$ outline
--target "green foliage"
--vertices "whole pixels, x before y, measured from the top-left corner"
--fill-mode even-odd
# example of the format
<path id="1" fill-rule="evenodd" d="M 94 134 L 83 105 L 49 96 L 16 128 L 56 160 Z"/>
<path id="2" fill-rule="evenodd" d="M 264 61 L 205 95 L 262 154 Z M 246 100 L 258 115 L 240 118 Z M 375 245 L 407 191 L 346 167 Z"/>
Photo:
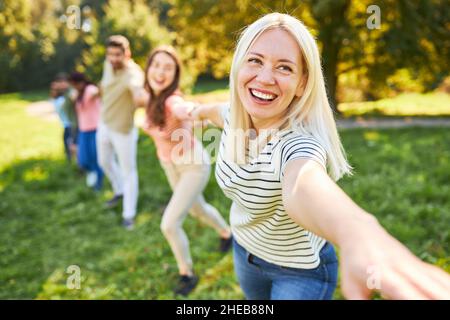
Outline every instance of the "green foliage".
<path id="1" fill-rule="evenodd" d="M 0 92 L 41 88 L 47 87 L 55 75 L 59 72 L 70 72 L 76 69 L 87 73 L 92 80 L 96 81 L 100 80 L 105 51 L 104 44 L 107 37 L 112 34 L 121 33 L 129 38 L 135 59 L 141 66 L 145 65 L 148 54 L 155 46 L 164 43 L 171 43 L 174 36 L 163 26 L 159 25 L 159 11 L 155 9 L 155 5 L 149 7 L 146 1 L 138 0 L 130 2 L 118 0 L 105 1 L 57 0 L 5 0 L 0 3 L 0 44 L 2 48 L 0 55 Z M 69 15 L 69 6 L 75 6 L 79 11 L 79 26 L 71 26 L 67 21 L 74 21 L 76 15 Z M 81 28 L 88 20 L 91 26 L 89 31 Z"/>
<path id="2" fill-rule="evenodd" d="M 173 299 L 171 291 L 176 282 L 177 274 L 176 264 L 167 242 L 159 230 L 162 212 L 172 193 L 156 158 L 154 145 L 147 136 L 140 135 L 138 158 L 140 186 L 139 205 L 136 230 L 127 233 L 121 226 L 120 210 L 105 210 L 102 203 L 112 195 L 110 191 L 94 193 L 85 186 L 84 177 L 64 161 L 61 129 L 57 122 L 49 122 L 26 114 L 25 107 L 30 100 L 42 100 L 46 93 L 0 95 L 0 154 L 0 221 L 0 298 L 45 299 Z M 450 136 L 447 128 L 412 128 L 391 130 L 350 130 L 341 132 L 343 141 L 356 174 L 339 182 L 345 191 L 366 210 L 375 214 L 384 226 L 423 259 L 450 271 L 450 235 L 448 229 L 450 222 L 450 186 Z M 218 236 L 212 229 L 203 226 L 193 218 L 187 218 L 184 226 L 189 238 L 196 272 L 202 277 L 198 286 L 189 299 L 242 299 L 243 295 L 237 283 L 233 270 L 231 253 L 224 256 L 217 252 Z M 207 200 L 227 218 L 230 202 L 223 196 L 212 175 L 204 193 Z M 66 287 L 69 265 L 78 265 L 81 269 L 81 289 L 72 291 Z M 334 298 L 343 298 L 339 289 Z"/>
<path id="3" fill-rule="evenodd" d="M 381 29 L 370 29 L 366 26 L 371 13 L 366 12 L 372 1 L 328 0 L 282 1 L 260 0 L 255 1 L 229 0 L 214 1 L 206 0 L 136 0 L 132 1 L 114 0 L 109 1 L 79 0 L 5 0 L 0 3 L 0 92 L 46 87 L 56 73 L 62 71 L 70 72 L 75 68 L 87 72 L 93 80 L 99 81 L 104 57 L 104 43 L 107 37 L 114 33 L 122 33 L 130 39 L 134 57 L 140 65 L 144 66 L 149 51 L 160 43 L 173 43 L 180 52 L 184 65 L 182 87 L 189 91 L 199 75 L 207 74 L 222 79 L 228 76 L 235 44 L 240 31 L 265 13 L 276 11 L 289 13 L 304 21 L 318 41 L 322 53 L 324 72 L 332 105 L 349 100 L 348 93 L 361 100 L 376 99 L 405 90 L 423 92 L 436 88 L 448 74 L 450 57 L 450 43 L 447 23 L 450 13 L 447 2 L 438 0 L 427 1 L 387 0 L 376 2 L 380 9 Z M 90 21 L 92 30 L 70 29 L 60 18 L 67 13 L 69 5 L 80 6 L 82 23 Z"/>
<path id="4" fill-rule="evenodd" d="M 39 0 L 35 1 L 25 0 L 4 0 L 0 5 L 0 45 L 1 49 L 0 54 L 0 92 L 5 92 L 14 89 L 19 89 L 37 87 L 42 86 L 48 77 L 48 73 L 55 72 L 51 59 L 55 53 L 55 43 L 58 38 L 58 30 L 54 27 L 57 23 L 56 17 L 53 14 L 55 7 L 54 2 L 50 0 Z M 40 70 L 40 73 L 36 73 L 35 70 Z"/>
<path id="5" fill-rule="evenodd" d="M 361 10 L 359 14 L 349 16 L 352 27 L 358 31 L 354 36 L 347 39 L 341 58 L 345 63 L 346 67 L 339 70 L 339 74 L 348 71 L 358 76 L 356 85 L 363 86 L 366 97 L 378 99 L 393 91 L 397 92 L 403 88 L 397 86 L 398 82 L 391 78 L 386 82 L 386 78 L 397 75 L 399 71 L 416 82 L 415 91 L 422 92 L 436 88 L 448 73 L 449 67 L 450 45 L 444 21 L 448 20 L 449 15 L 446 4 L 441 1 L 397 1 L 389 0 L 380 3 L 381 17 L 381 28 L 377 30 L 371 30 L 364 28 L 365 18 L 361 16 Z M 358 6 L 367 7 L 371 1 L 358 2 Z M 360 16 L 359 23 L 356 17 Z"/>
<path id="6" fill-rule="evenodd" d="M 442 1 L 401 1 L 387 0 L 378 3 L 381 13 L 381 29 L 369 29 L 366 25 L 370 15 L 367 11 L 368 5 L 375 4 L 368 0 L 358 1 L 343 0 L 335 1 L 326 0 L 302 1 L 203 1 L 173 0 L 174 5 L 169 12 L 170 23 L 177 32 L 177 45 L 184 49 L 190 62 L 198 72 L 210 72 L 217 77 L 222 77 L 228 74 L 233 50 L 239 31 L 262 15 L 275 11 L 287 12 L 303 20 L 317 38 L 323 59 L 324 72 L 330 99 L 334 105 L 344 98 L 338 89 L 350 86 L 362 93 L 362 100 L 381 98 L 392 91 L 396 92 L 400 89 L 394 79 L 387 83 L 385 79 L 402 69 L 407 70 L 421 92 L 435 88 L 449 72 L 450 43 L 446 25 L 449 15 L 448 5 Z"/>
<path id="7" fill-rule="evenodd" d="M 267 8 L 276 8 L 275 1 L 257 1 L 255 5 L 251 5 L 249 1 L 199 1 L 173 0 L 174 4 L 169 13 L 171 27 L 177 31 L 176 45 L 180 48 L 186 61 L 189 70 L 193 70 L 196 74 L 205 73 L 212 73 L 215 77 L 220 78 L 228 76 L 235 44 L 237 39 L 239 30 L 254 21 L 258 16 L 267 11 Z"/>
<path id="8" fill-rule="evenodd" d="M 81 63 L 78 67 L 80 70 L 85 72 L 93 79 L 100 80 L 103 64 L 105 57 L 105 49 L 104 44 L 109 36 L 115 34 L 121 34 L 125 36 L 129 39 L 133 57 L 135 61 L 143 67 L 145 66 L 149 52 L 155 47 L 161 44 L 170 44 L 174 36 L 159 24 L 158 15 L 158 11 L 151 11 L 144 1 L 140 0 L 131 2 L 118 0 L 111 0 L 104 4 L 102 8 L 103 15 L 101 19 L 92 18 L 92 31 L 84 37 L 88 48 L 83 51 L 82 56 Z"/>

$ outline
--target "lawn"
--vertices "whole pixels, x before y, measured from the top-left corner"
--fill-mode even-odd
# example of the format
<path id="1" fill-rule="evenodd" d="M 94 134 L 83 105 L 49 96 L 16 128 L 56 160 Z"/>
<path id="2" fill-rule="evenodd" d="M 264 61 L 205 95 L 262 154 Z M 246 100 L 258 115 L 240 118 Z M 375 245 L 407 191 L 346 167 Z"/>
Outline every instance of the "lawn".
<path id="1" fill-rule="evenodd" d="M 369 115 L 378 117 L 383 116 L 420 116 L 424 117 L 443 116 L 450 116 L 450 94 L 442 92 L 431 92 L 426 94 L 414 93 L 404 93 L 392 98 L 388 98 L 370 102 L 361 102 L 343 103 L 339 104 L 339 109 L 345 117 L 354 116 Z"/>
<path id="2" fill-rule="evenodd" d="M 85 187 L 83 178 L 73 166 L 66 164 L 60 139 L 61 129 L 58 124 L 27 115 L 25 107 L 29 102 L 46 98 L 42 93 L 0 95 L 0 98 L 0 178 L 0 299 L 14 298 L 29 299 L 70 299 L 74 298 L 97 299 L 173 299 L 171 291 L 177 277 L 176 265 L 169 247 L 159 229 L 162 211 L 170 196 L 170 189 L 156 158 L 155 149 L 150 139 L 141 134 L 139 142 L 138 164 L 140 189 L 137 226 L 133 232 L 127 232 L 120 226 L 120 210 L 104 210 L 103 203 L 111 194 L 108 188 L 99 193 L 94 193 Z M 421 258 L 450 270 L 450 133 L 448 128 L 409 128 L 392 130 L 347 130 L 342 132 L 342 138 L 355 172 L 354 176 L 341 180 L 340 185 L 360 205 L 377 216 L 381 223 Z M 244 298 L 233 273 L 231 254 L 223 255 L 217 252 L 218 238 L 214 232 L 189 217 L 184 225 L 189 237 L 196 271 L 202 277 L 199 286 L 188 298 L 193 299 L 239 299 Z M 223 196 L 212 175 L 204 195 L 227 218 L 230 202 Z M 80 266 L 82 278 L 80 291 L 66 288 L 67 268 L 72 265 Z M 342 298 L 339 289 L 334 297 Z M 209 94 L 199 90 L 203 96 Z"/>

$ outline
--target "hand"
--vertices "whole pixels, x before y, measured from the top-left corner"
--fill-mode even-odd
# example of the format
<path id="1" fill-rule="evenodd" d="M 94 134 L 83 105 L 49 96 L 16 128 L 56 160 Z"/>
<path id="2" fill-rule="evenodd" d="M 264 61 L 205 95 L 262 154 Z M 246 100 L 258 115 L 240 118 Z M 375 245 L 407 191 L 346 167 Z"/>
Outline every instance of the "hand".
<path id="1" fill-rule="evenodd" d="M 372 292 L 377 291 L 385 298 L 390 299 L 450 299 L 450 275 L 438 268 L 422 261 L 411 253 L 408 249 L 379 226 L 372 228 L 361 230 L 360 237 L 351 239 L 340 246 L 342 290 L 345 297 L 349 299 L 369 299 Z"/>
<path id="2" fill-rule="evenodd" d="M 190 106 L 189 104 L 187 115 L 188 113 L 189 119 L 189 120 L 196 121 L 201 121 L 203 120 L 201 116 L 202 108 L 202 106 L 201 105 L 197 105 L 193 103 L 192 102 Z"/>
<path id="3" fill-rule="evenodd" d="M 76 89 L 72 88 L 71 90 L 70 88 L 69 94 L 68 96 L 71 101 L 75 101 L 76 100 L 78 95 L 78 91 Z"/>
<path id="4" fill-rule="evenodd" d="M 145 119 L 145 120 L 139 123 L 138 124 L 138 125 L 145 133 L 150 134 L 150 132 L 149 132 L 151 127 L 149 123 L 148 119 Z"/>
<path id="5" fill-rule="evenodd" d="M 134 99 L 135 100 L 135 104 L 139 107 L 146 107 L 148 103 L 150 98 L 150 95 L 143 87 L 136 95 Z"/>
<path id="6" fill-rule="evenodd" d="M 100 98 L 100 91 L 99 87 L 96 87 L 95 85 L 95 90 L 92 90 L 91 94 L 89 98 L 89 99 L 91 102 L 96 100 Z"/>
<path id="7" fill-rule="evenodd" d="M 193 102 L 187 102 L 187 101 L 183 103 L 184 107 L 185 109 L 186 107 L 186 114 L 189 118 L 189 120 L 194 120 L 192 119 L 191 119 L 192 113 L 196 107 L 196 104 Z"/>

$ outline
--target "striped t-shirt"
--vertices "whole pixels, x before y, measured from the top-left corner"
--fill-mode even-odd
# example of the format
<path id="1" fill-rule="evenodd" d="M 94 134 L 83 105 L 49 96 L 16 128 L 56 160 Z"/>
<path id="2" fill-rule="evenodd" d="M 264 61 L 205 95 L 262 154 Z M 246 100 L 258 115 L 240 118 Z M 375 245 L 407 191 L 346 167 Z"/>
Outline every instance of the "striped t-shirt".
<path id="1" fill-rule="evenodd" d="M 228 161 L 225 156 L 227 149 L 225 141 L 229 125 L 229 112 L 224 112 L 224 129 L 222 133 L 221 143 L 217 160 L 215 173 L 217 182 L 227 197 L 233 201 L 230 211 L 230 223 L 234 239 L 249 252 L 271 263 L 287 267 L 309 269 L 315 268 L 320 264 L 319 252 L 325 244 L 326 240 L 301 227 L 288 216 L 282 202 L 282 182 L 285 165 L 290 160 L 301 158 L 311 159 L 326 167 L 326 152 L 314 137 L 297 133 L 292 130 L 283 130 L 277 135 L 273 136 L 263 149 L 245 164 L 238 164 Z"/>

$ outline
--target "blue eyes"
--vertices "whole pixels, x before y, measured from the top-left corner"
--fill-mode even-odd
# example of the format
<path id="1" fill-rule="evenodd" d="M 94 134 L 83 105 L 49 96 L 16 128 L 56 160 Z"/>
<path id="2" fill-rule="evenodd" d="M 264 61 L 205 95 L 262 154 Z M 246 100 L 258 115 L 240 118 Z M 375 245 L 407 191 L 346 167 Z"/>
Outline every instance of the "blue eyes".
<path id="1" fill-rule="evenodd" d="M 260 59 L 252 57 L 247 60 L 248 62 L 254 64 L 263 65 L 263 63 Z M 286 65 L 281 65 L 276 68 L 282 71 L 293 72 L 293 69 L 290 67 Z"/>

